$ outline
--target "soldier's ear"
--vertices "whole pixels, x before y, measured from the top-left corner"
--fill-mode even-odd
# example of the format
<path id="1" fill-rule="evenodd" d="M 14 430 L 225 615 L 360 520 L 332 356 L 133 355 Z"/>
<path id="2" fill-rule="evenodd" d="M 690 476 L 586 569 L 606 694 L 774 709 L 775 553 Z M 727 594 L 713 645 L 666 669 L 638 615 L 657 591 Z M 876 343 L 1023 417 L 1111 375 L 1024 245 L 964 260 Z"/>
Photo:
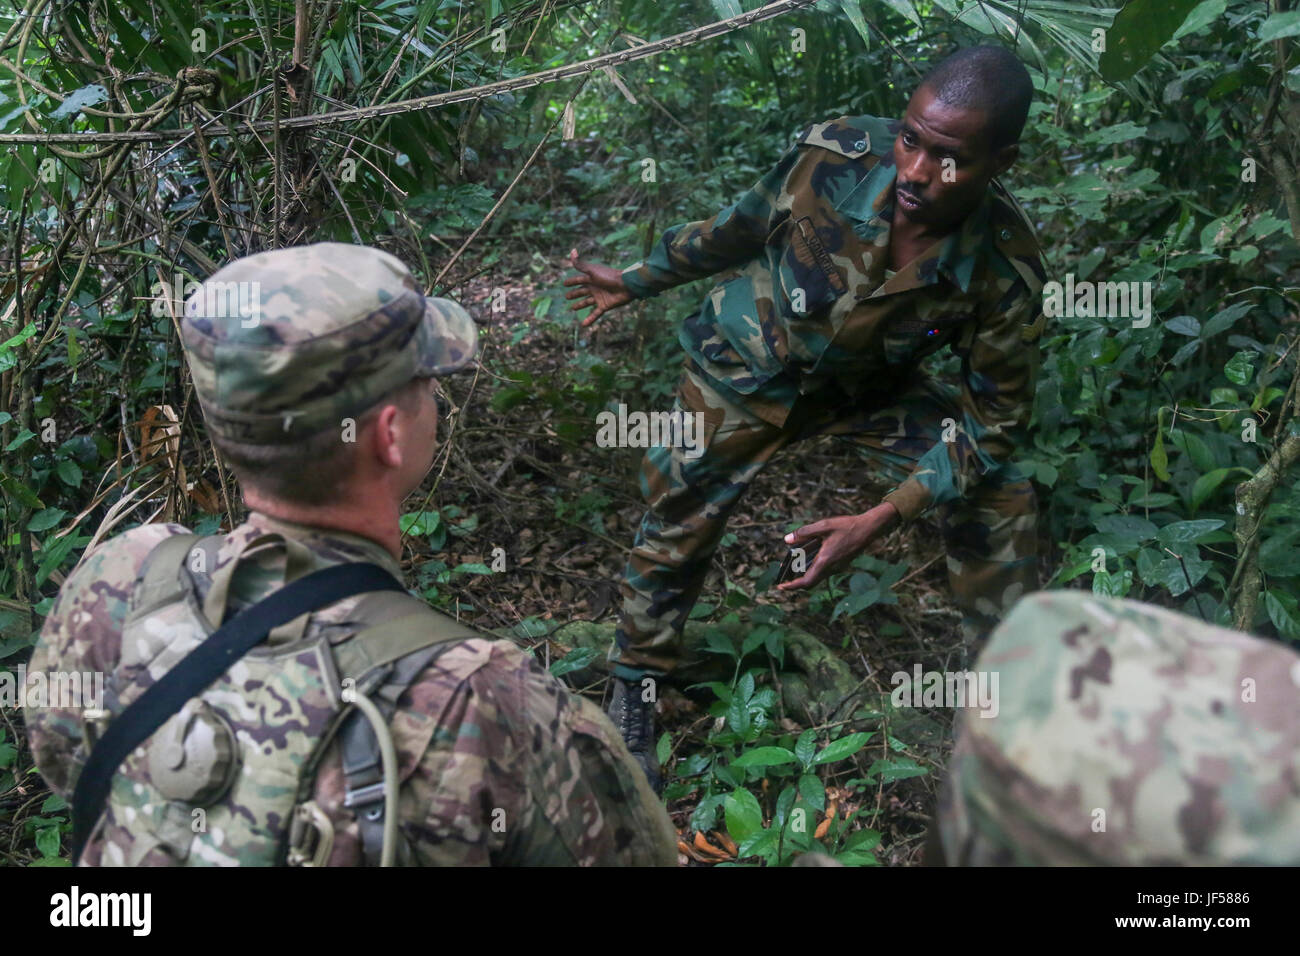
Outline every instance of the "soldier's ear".
<path id="1" fill-rule="evenodd" d="M 396 404 L 385 403 L 380 408 L 374 420 L 371 441 L 373 452 L 383 464 L 391 468 L 399 468 L 402 464 L 401 433 L 403 424 L 399 419 L 399 408 Z"/>
<path id="2" fill-rule="evenodd" d="M 994 159 L 994 177 L 998 177 L 1004 174 L 1018 159 L 1020 148 L 1017 142 L 1003 147 L 996 151 Z"/>

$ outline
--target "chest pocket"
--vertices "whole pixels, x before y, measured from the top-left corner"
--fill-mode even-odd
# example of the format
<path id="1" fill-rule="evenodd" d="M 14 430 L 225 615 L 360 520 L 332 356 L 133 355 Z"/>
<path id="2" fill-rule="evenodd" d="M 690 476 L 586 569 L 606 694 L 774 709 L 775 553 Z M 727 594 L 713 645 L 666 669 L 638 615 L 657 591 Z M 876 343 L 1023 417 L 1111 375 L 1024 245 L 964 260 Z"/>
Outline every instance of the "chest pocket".
<path id="1" fill-rule="evenodd" d="M 914 365 L 959 337 L 966 330 L 972 328 L 976 320 L 976 314 L 972 311 L 951 311 L 920 317 L 913 315 L 897 317 L 888 323 L 883 336 L 883 347 L 886 363 L 891 366 L 901 366 Z"/>

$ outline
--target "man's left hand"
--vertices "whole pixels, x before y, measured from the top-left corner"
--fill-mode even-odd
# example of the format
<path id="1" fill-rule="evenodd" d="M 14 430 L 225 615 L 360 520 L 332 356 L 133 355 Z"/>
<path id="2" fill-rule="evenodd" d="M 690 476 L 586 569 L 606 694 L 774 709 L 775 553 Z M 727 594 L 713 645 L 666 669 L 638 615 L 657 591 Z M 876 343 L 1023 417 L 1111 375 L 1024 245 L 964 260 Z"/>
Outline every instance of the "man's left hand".
<path id="1" fill-rule="evenodd" d="M 885 502 L 860 515 L 838 516 L 811 523 L 785 536 L 785 542 L 792 547 L 798 547 L 814 540 L 821 540 L 821 546 L 812 563 L 801 577 L 778 585 L 779 590 L 792 590 L 805 589 L 816 585 L 839 566 L 846 563 L 859 554 L 877 537 L 889 529 L 898 519 L 898 511 L 891 503 Z"/>

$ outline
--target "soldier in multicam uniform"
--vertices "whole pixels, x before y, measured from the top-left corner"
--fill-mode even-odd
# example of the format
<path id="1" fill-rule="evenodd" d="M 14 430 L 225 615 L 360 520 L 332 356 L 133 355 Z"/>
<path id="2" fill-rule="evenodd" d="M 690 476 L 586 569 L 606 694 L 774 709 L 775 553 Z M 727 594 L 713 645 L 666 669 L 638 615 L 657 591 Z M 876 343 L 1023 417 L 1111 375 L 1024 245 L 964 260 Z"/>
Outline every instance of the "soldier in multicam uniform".
<path id="1" fill-rule="evenodd" d="M 1046 591 L 1025 597 L 995 630 L 975 667 L 999 675 L 998 709 L 992 717 L 968 708 L 958 711 L 956 742 L 926 856 L 927 864 L 982 865 L 1300 865 L 1300 655 L 1281 644 L 1215 626 L 1163 608 L 1075 591 Z"/>
<path id="2" fill-rule="evenodd" d="M 416 865 L 675 864 L 675 832 L 615 729 L 596 705 L 570 693 L 526 652 L 439 615 L 394 584 L 394 589 L 345 598 L 276 629 L 123 761 L 79 862 L 90 865 L 207 865 L 407 863 Z M 39 769 L 54 790 L 70 798 L 98 733 L 226 619 L 309 572 L 343 563 L 370 562 L 401 581 L 399 509 L 433 463 L 437 425 L 435 381 L 472 361 L 478 337 L 469 315 L 448 299 L 426 299 L 402 262 L 378 250 L 337 243 L 255 254 L 220 269 L 208 288 L 253 290 L 251 314 L 208 313 L 214 299 L 198 292 L 187 305 L 182 338 L 210 435 L 241 481 L 250 519 L 228 534 L 199 539 L 173 523 L 140 526 L 94 549 L 67 580 L 44 627 L 31 667 L 54 671 L 104 671 L 108 676 L 104 714 L 50 708 L 29 714 L 31 746 Z M 384 812 L 389 780 L 400 780 L 391 855 Z M 345 705 L 364 696 L 386 720 L 373 727 Z"/>
<path id="3" fill-rule="evenodd" d="M 1015 160 L 1033 89 L 1028 73 L 1013 55 L 997 47 L 961 49 L 925 76 L 900 122 L 867 116 L 845 117 L 808 127 L 772 170 L 736 203 L 708 220 L 672 227 L 646 261 L 621 271 L 572 259 L 581 274 L 566 281 L 574 308 L 593 307 L 584 325 L 614 307 L 708 275 L 720 278 L 702 305 L 683 322 L 679 338 L 687 356 L 675 408 L 704 414 L 706 449 L 651 448 L 642 465 L 641 486 L 649 505 L 622 582 L 623 604 L 614 655 L 614 694 L 609 713 L 657 786 L 652 694 L 638 686 L 648 675 L 669 675 L 679 658 L 681 633 L 728 518 L 750 482 L 780 448 L 816 434 L 851 438 L 897 484 L 881 503 L 858 515 L 832 517 L 800 528 L 785 539 L 791 546 L 822 545 L 805 572 L 782 589 L 810 588 L 894 525 L 936 510 L 946 544 L 949 576 L 968 642 L 982 637 L 1017 597 L 1036 588 L 1035 489 L 1009 459 L 1025 437 L 1039 367 L 1044 267 L 1032 229 L 1010 195 L 995 181 Z M 937 382 L 922 374 L 918 363 L 947 344 L 962 359 L 959 388 Z"/>

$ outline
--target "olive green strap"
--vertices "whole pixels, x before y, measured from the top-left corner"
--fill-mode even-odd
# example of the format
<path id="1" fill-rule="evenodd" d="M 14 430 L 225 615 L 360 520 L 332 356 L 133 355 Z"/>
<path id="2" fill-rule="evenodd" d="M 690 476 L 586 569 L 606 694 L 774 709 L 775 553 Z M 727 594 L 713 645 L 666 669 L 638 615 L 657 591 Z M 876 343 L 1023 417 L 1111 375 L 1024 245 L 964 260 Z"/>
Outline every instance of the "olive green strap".
<path id="1" fill-rule="evenodd" d="M 137 576 L 137 581 L 130 603 L 130 618 L 136 618 L 151 613 L 159 607 L 173 602 L 183 593 L 180 572 L 192 547 L 203 537 L 192 533 L 182 533 L 165 538 L 148 554 Z"/>
<path id="2" fill-rule="evenodd" d="M 333 649 L 339 678 L 357 680 L 415 651 L 438 644 L 481 637 L 480 633 L 430 609 L 417 599 L 406 596 L 410 605 L 418 605 L 421 610 L 384 620 L 360 631 Z M 384 596 L 399 599 L 404 596 L 388 591 Z M 375 603 L 376 593 L 368 603 Z"/>

